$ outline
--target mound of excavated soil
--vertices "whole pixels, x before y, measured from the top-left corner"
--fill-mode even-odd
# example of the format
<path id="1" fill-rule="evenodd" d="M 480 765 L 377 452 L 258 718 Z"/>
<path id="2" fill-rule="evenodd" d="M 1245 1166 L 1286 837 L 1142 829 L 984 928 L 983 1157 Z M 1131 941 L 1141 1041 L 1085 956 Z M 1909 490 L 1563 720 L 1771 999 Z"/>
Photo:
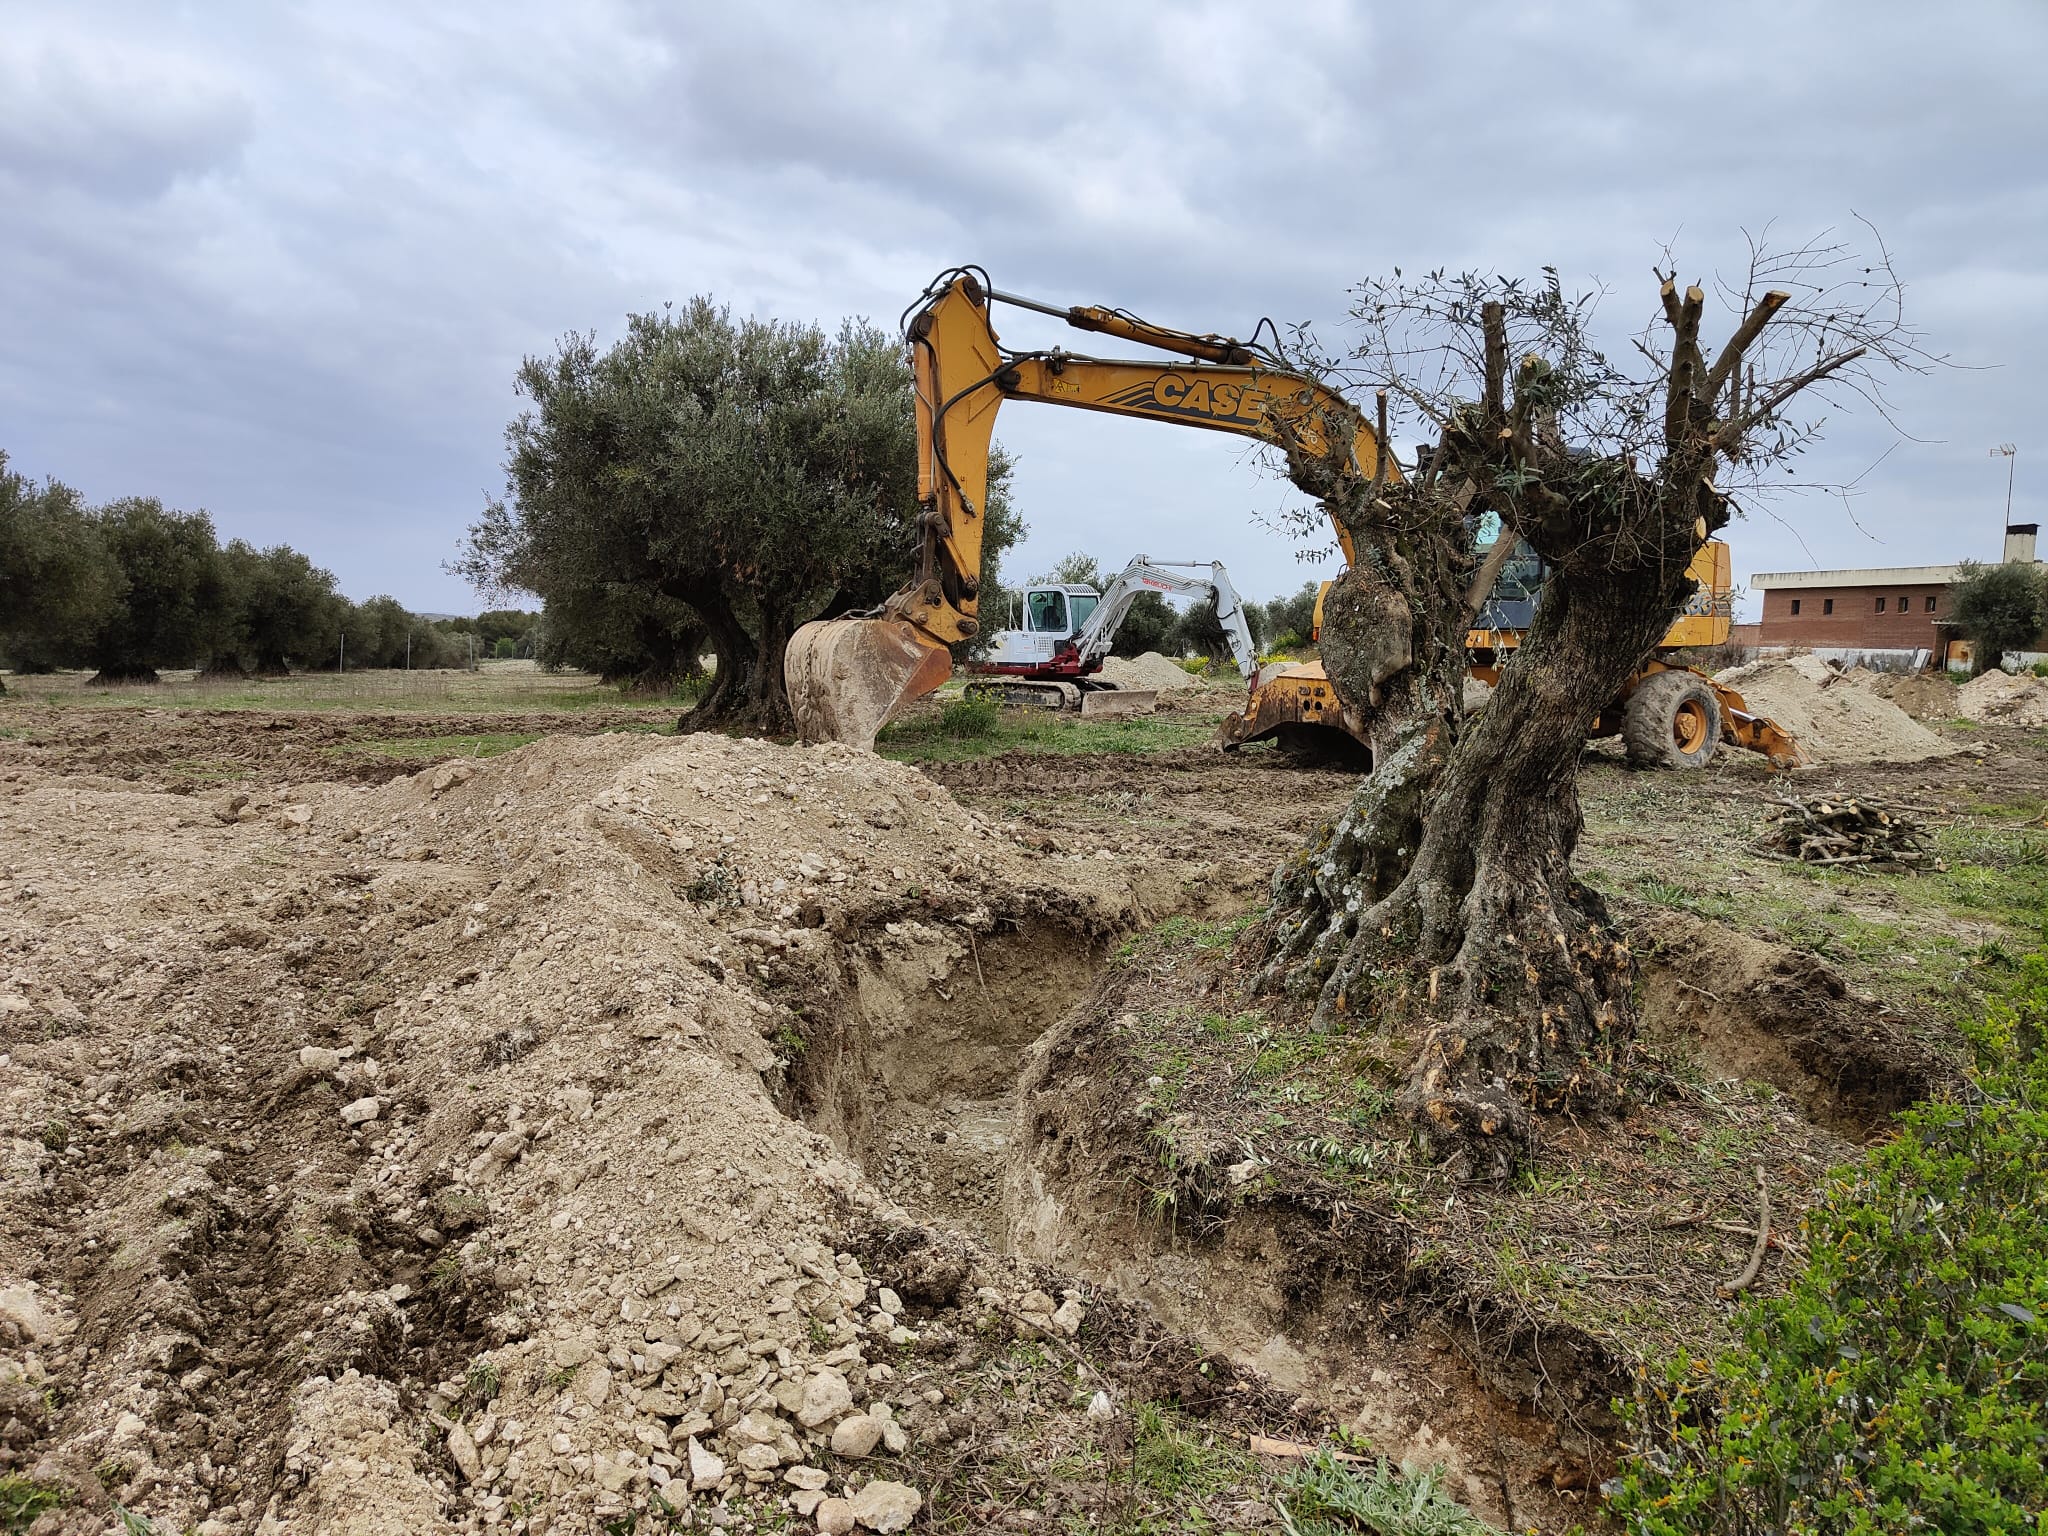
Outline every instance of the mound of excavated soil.
<path id="1" fill-rule="evenodd" d="M 1946 720 L 1955 718 L 1958 713 L 1958 688 L 1944 676 L 1927 673 L 1910 674 L 1875 672 L 1856 667 L 1847 674 L 1848 680 L 1897 705 L 1911 716 L 1921 720 Z"/>
<path id="2" fill-rule="evenodd" d="M 1974 678 L 1956 693 L 1956 709 L 1963 717 L 1971 720 L 2023 727 L 2048 726 L 2048 679 L 1993 670 Z"/>
<path id="3" fill-rule="evenodd" d="M 1757 661 L 1719 673 L 1716 679 L 1739 691 L 1753 711 L 1767 716 L 1794 736 L 1810 765 L 1858 762 L 1915 762 L 1962 750 L 1915 720 L 1895 704 L 1852 682 L 1809 655 Z"/>
<path id="4" fill-rule="evenodd" d="M 1207 685 L 1202 678 L 1188 672 L 1170 659 L 1157 652 L 1145 652 L 1134 658 L 1109 657 L 1105 662 L 1102 676 L 1120 688 L 1157 690 L 1163 692 L 1206 689 Z"/>
<path id="5" fill-rule="evenodd" d="M 1035 1292 L 986 1255 L 899 1292 L 878 1288 L 846 1244 L 848 1217 L 890 1210 L 826 1139 L 778 1110 L 776 1095 L 822 1001 L 917 996 L 939 1022 L 1003 980 L 997 944 L 1033 924 L 1083 945 L 1128 920 L 1135 864 L 1086 852 L 1028 859 L 1012 831 L 969 812 L 915 770 L 837 748 L 621 735 L 554 739 L 477 764 L 453 763 L 372 789 L 335 785 L 206 801 L 18 768 L 0 778 L 0 1465 L 68 1488 L 67 1532 L 108 1529 L 111 1498 L 169 1530 L 310 1533 L 504 1529 L 589 1534 L 670 1507 L 713 1525 L 747 1492 L 804 1516 L 827 1493 L 907 1506 L 889 1487 L 895 1455 L 954 1433 L 908 1358 L 945 1335 L 933 1308 L 977 1294 L 1030 1315 Z"/>

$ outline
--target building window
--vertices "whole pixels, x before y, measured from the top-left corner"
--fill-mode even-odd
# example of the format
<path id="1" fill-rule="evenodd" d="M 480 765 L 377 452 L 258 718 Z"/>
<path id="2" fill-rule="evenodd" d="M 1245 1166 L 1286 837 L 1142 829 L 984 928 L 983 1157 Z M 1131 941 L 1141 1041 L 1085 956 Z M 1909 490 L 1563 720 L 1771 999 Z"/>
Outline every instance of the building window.
<path id="1" fill-rule="evenodd" d="M 1925 597 L 1925 612 L 1932 614 L 1937 611 L 1937 599 L 1936 595 L 1930 594 Z"/>
<path id="2" fill-rule="evenodd" d="M 1830 598 L 1823 599 L 1823 615 L 1832 615 L 1834 608 L 1834 599 Z"/>
<path id="3" fill-rule="evenodd" d="M 1887 602 L 1885 597 L 1881 595 L 1875 598 L 1875 612 L 1882 613 L 1886 612 Z"/>
<path id="4" fill-rule="evenodd" d="M 1793 598 L 1790 604 L 1790 614 L 1797 617 L 1801 611 L 1801 599 Z"/>

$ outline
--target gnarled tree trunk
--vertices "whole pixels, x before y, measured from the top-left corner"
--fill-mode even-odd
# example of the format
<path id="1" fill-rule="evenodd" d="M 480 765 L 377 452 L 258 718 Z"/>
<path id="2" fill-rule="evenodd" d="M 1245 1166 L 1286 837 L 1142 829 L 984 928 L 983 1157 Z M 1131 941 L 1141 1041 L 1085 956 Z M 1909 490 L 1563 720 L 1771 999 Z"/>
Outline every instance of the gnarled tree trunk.
<path id="1" fill-rule="evenodd" d="M 1649 656 L 1693 590 L 1687 566 L 1731 511 L 1711 479 L 1717 461 L 1774 402 L 1742 404 L 1741 351 L 1786 300 L 1774 292 L 1755 304 L 1711 370 L 1697 346 L 1702 293 L 1665 287 L 1673 340 L 1656 470 L 1641 474 L 1631 456 L 1567 451 L 1555 422 L 1559 380 L 1534 356 L 1522 360 L 1511 401 L 1503 304 L 1485 304 L 1482 398 L 1449 408 L 1438 444 L 1412 480 L 1392 481 L 1383 462 L 1368 484 L 1344 451 L 1313 459 L 1289 447 L 1290 473 L 1349 533 L 1358 555 L 1324 606 L 1323 657 L 1341 703 L 1370 719 L 1376 764 L 1344 815 L 1276 873 L 1270 916 L 1248 939 L 1254 989 L 1292 996 L 1318 1028 L 1369 1027 L 1403 1065 L 1402 1103 L 1428 1149 L 1480 1177 L 1506 1174 L 1535 1140 L 1538 1111 L 1611 1112 L 1622 1102 L 1635 1026 L 1633 961 L 1599 897 L 1572 872 L 1582 820 L 1575 780 L 1588 729 Z M 1467 719 L 1461 707 L 1466 627 L 1497 567 L 1473 570 L 1469 519 L 1486 510 L 1502 517 L 1500 554 L 1519 536 L 1543 558 L 1548 571 L 1535 617 L 1484 709 Z"/>

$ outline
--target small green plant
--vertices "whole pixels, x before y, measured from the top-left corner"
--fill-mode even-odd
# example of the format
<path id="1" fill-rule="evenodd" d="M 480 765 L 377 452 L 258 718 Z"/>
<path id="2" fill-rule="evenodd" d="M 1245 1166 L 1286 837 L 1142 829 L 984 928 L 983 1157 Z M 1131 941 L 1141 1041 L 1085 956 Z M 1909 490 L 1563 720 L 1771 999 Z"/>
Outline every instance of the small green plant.
<path id="1" fill-rule="evenodd" d="M 1155 1403 L 1141 1403 L 1136 1410 L 1133 1456 L 1133 1479 L 1155 1493 L 1185 1503 L 1208 1498 L 1236 1486 L 1253 1471 L 1247 1455 L 1237 1446 L 1227 1444 Z"/>
<path id="2" fill-rule="evenodd" d="M 60 1119 L 52 1119 L 44 1125 L 41 1135 L 42 1146 L 53 1152 L 62 1153 L 70 1146 L 70 1128 L 66 1122 Z"/>
<path id="3" fill-rule="evenodd" d="M 941 710 L 938 725 L 939 733 L 954 740 L 982 740 L 994 735 L 1001 721 L 1001 709 L 995 700 L 981 695 L 964 694 L 944 704 Z"/>
<path id="4" fill-rule="evenodd" d="M 694 878 L 682 888 L 684 896 L 692 902 L 705 905 L 735 906 L 739 904 L 739 884 L 729 866 L 720 859 L 702 865 Z"/>
<path id="5" fill-rule="evenodd" d="M 18 1474 L 0 1474 L 0 1532 L 12 1533 L 25 1532 L 42 1514 L 62 1507 L 69 1499 L 64 1489 Z"/>
<path id="6" fill-rule="evenodd" d="M 480 1359 L 472 1364 L 465 1379 L 463 1402 L 467 1409 L 479 1409 L 494 1400 L 501 1390 L 501 1373 L 497 1364 L 487 1359 Z"/>
<path id="7" fill-rule="evenodd" d="M 1410 1475 L 1380 1459 L 1370 1467 L 1342 1462 L 1326 1447 L 1283 1480 L 1281 1498 L 1290 1531 L 1299 1536 L 1358 1536 L 1366 1531 L 1381 1536 L 1493 1536 L 1497 1531 L 1441 1491 L 1439 1472 Z"/>

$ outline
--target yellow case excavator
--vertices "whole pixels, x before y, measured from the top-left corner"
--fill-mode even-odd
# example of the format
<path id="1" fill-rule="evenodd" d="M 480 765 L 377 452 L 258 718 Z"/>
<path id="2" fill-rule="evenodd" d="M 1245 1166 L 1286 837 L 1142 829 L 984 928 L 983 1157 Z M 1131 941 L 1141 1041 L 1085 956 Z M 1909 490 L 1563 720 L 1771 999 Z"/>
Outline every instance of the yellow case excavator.
<path id="1" fill-rule="evenodd" d="M 997 411 L 1008 400 L 1036 401 L 1274 441 L 1276 418 L 1311 452 L 1320 452 L 1328 431 L 1351 430 L 1354 461 L 1370 467 L 1378 454 L 1374 430 L 1322 383 L 1292 370 L 1267 345 L 1159 327 L 1120 310 L 1083 306 L 1063 308 L 996 291 L 981 268 L 963 267 L 940 274 L 906 313 L 905 335 L 914 375 L 920 509 L 918 564 L 909 581 L 870 615 L 805 624 L 785 653 L 786 683 L 800 736 L 808 742 L 835 740 L 868 750 L 881 726 L 951 676 L 950 644 L 976 636 L 988 460 Z M 1245 709 L 1225 724 L 1226 748 L 1304 727 L 1337 732 L 1361 744 L 1369 740 L 1368 720 L 1336 696 L 1318 662 L 1267 669 L 1254 681 Z M 1677 747 L 1705 734 L 1707 753 L 1721 739 L 1796 761 L 1791 739 L 1745 709 L 1740 698 L 1701 675 L 1656 662 L 1632 680 L 1618 712 L 1658 674 L 1677 670 L 1689 683 L 1661 685 L 1672 707 L 1657 729 Z M 989 319 L 992 301 L 1051 315 L 1074 327 L 1177 354 L 1181 362 L 1096 358 L 1058 348 L 1021 351 L 1003 348 Z M 1708 545 L 1701 558 L 1718 560 L 1721 577 L 1699 638 L 1667 639 L 1667 645 L 1716 644 L 1727 635 L 1725 546 Z M 1519 641 L 1515 631 L 1501 628 L 1474 649 L 1481 677 Z M 1347 533 L 1332 522 L 1346 562 L 1356 557 Z"/>

